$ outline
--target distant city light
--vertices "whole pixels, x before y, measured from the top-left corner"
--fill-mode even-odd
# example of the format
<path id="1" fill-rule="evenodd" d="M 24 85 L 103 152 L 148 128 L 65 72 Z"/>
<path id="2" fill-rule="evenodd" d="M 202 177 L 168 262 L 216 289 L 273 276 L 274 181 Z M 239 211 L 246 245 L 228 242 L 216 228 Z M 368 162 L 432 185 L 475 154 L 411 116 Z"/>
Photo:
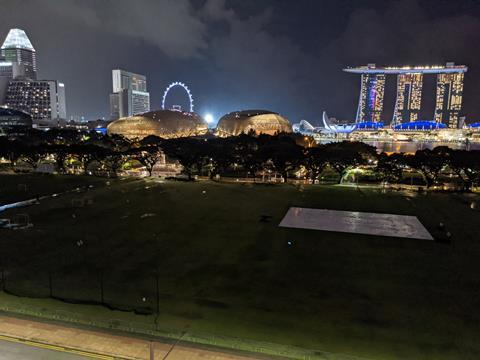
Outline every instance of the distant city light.
<path id="1" fill-rule="evenodd" d="M 206 113 L 204 117 L 206 121 L 208 124 L 212 124 L 214 122 L 214 118 L 212 114 L 210 113 Z"/>

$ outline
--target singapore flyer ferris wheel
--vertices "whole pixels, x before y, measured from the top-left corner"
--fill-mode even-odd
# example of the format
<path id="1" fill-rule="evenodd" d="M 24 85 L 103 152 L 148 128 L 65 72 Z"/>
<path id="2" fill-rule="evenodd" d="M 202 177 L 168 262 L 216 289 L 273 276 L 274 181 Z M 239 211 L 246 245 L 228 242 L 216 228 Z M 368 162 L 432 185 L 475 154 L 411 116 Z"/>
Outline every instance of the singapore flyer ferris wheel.
<path id="1" fill-rule="evenodd" d="M 184 89 L 188 97 L 189 105 L 189 112 L 193 112 L 194 108 L 193 101 L 193 97 L 187 85 L 181 82 L 172 82 L 172 83 L 168 85 L 164 92 L 162 100 L 162 109 L 165 110 L 166 99 L 169 92 L 172 88 L 176 87 L 180 87 Z"/>

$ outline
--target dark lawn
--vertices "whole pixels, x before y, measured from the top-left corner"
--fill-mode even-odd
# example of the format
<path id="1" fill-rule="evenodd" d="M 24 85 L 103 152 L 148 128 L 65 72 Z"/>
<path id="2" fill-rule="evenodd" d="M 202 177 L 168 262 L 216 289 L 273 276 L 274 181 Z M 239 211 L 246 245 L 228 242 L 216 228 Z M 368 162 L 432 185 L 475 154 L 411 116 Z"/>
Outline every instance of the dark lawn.
<path id="1" fill-rule="evenodd" d="M 9 203 L 31 199 L 40 196 L 52 194 L 74 189 L 77 187 L 82 187 L 90 185 L 105 184 L 105 179 L 86 176 L 69 176 L 45 174 L 0 174 L 0 206 Z"/>
<path id="2" fill-rule="evenodd" d="M 16 294 L 49 296 L 48 273 L 51 272 L 53 295 L 66 298 L 100 301 L 100 277 L 104 277 L 104 301 L 111 304 L 155 309 L 155 273 L 160 278 L 160 325 L 169 328 L 189 327 L 190 331 L 253 339 L 381 359 L 429 358 L 442 359 L 474 359 L 480 357 L 480 236 L 480 212 L 469 205 L 480 200 L 476 195 L 392 192 L 384 193 L 378 189 L 360 189 L 334 186 L 246 185 L 236 184 L 155 182 L 141 180 L 117 181 L 81 194 L 72 194 L 44 201 L 40 205 L 4 212 L 1 217 L 11 216 L 15 213 L 28 213 L 35 226 L 31 231 L 0 231 L 0 260 L 8 267 L 7 289 Z M 277 226 L 289 206 L 296 206 L 416 215 L 437 239 L 445 239 L 444 231 L 436 229 L 441 221 L 452 234 L 451 245 L 426 241 L 281 228 Z M 86 206 L 72 206 L 72 199 L 84 199 Z M 263 215 L 272 216 L 268 222 L 260 221 Z"/>

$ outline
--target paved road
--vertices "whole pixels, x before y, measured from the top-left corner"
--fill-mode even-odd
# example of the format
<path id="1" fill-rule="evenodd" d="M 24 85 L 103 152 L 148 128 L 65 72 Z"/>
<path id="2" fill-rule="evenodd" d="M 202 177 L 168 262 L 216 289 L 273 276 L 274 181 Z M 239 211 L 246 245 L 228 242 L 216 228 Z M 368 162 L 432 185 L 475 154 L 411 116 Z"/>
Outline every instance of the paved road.
<path id="1" fill-rule="evenodd" d="M 0 340 L 0 360 L 84 360 L 89 359 L 82 356 L 46 349 L 36 347 L 19 343 L 15 343 L 7 341 Z"/>
<path id="2" fill-rule="evenodd" d="M 0 314 L 0 360 L 26 360 L 49 359 L 58 360 L 62 359 L 69 360 L 91 359 L 104 360 L 114 360 L 114 358 L 132 358 L 149 360 L 151 347 L 153 344 L 154 356 L 155 360 L 161 360 L 167 358 L 171 360 L 254 360 L 258 357 L 248 356 L 222 352 L 216 349 L 212 349 L 191 347 L 186 344 L 178 343 L 173 347 L 171 342 L 156 341 L 152 343 L 145 339 L 95 330 L 89 330 L 78 327 L 72 327 L 52 322 L 42 322 L 24 318 L 16 318 Z M 20 339 L 24 339 L 32 344 L 23 344 Z"/>

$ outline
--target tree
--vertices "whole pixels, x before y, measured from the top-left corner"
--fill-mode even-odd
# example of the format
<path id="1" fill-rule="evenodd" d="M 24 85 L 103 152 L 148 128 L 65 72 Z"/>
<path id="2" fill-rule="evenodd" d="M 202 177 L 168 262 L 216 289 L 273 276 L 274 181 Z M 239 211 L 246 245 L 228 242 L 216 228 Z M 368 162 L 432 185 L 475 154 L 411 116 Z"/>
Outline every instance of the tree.
<path id="1" fill-rule="evenodd" d="M 451 150 L 449 154 L 448 163 L 449 167 L 454 171 L 461 180 L 464 186 L 464 190 L 470 191 L 472 186 L 474 182 L 480 180 L 480 151 L 476 150 L 469 151 L 465 150 Z"/>
<path id="2" fill-rule="evenodd" d="M 340 175 L 338 183 L 340 183 L 347 170 L 362 165 L 367 164 L 369 160 L 376 158 L 376 148 L 361 142 L 353 142 L 345 141 L 337 143 L 330 143 L 325 145 L 326 157 L 329 165 L 333 169 Z"/>
<path id="3" fill-rule="evenodd" d="M 378 157 L 377 166 L 376 164 L 375 171 L 382 181 L 391 182 L 393 183 L 398 182 L 402 179 L 403 173 L 403 168 L 405 165 L 405 158 L 403 153 L 394 153 L 390 155 L 385 153 L 381 153 Z"/>
<path id="4" fill-rule="evenodd" d="M 87 174 L 88 166 L 97 159 L 101 157 L 101 153 L 105 150 L 97 145 L 89 144 L 80 144 L 78 145 L 74 145 L 70 147 L 71 154 L 81 163 L 84 173 Z"/>
<path id="5" fill-rule="evenodd" d="M 124 163 L 125 159 L 125 152 L 114 150 L 105 149 L 102 151 L 98 151 L 96 154 L 96 160 L 98 161 L 113 174 L 113 178 L 118 176 L 118 171 Z"/>
<path id="6" fill-rule="evenodd" d="M 65 129 L 53 128 L 47 131 L 42 132 L 41 138 L 44 143 L 52 145 L 71 145 L 80 142 L 82 136 L 84 135 L 80 132 L 74 129 Z"/>
<path id="7" fill-rule="evenodd" d="M 59 144 L 57 145 L 51 145 L 47 147 L 47 151 L 48 153 L 53 155 L 54 157 L 57 169 L 60 173 L 65 173 L 66 171 L 66 161 L 70 154 L 69 147 L 68 145 Z"/>
<path id="8" fill-rule="evenodd" d="M 231 138 L 231 140 L 233 147 L 232 151 L 233 161 L 243 167 L 246 172 L 246 176 L 248 179 L 249 174 L 252 174 L 254 181 L 256 180 L 256 173 L 261 169 L 262 161 L 263 161 L 260 157 L 258 152 L 259 146 L 257 138 L 251 135 L 243 134 Z"/>
<path id="9" fill-rule="evenodd" d="M 310 178 L 312 182 L 316 182 L 315 181 L 323 171 L 327 165 L 328 161 L 326 156 L 325 145 L 320 145 L 315 147 L 310 147 L 305 150 L 305 156 L 304 165 L 308 172 Z"/>
<path id="10" fill-rule="evenodd" d="M 46 147 L 42 145 L 37 145 L 39 146 L 25 146 L 21 147 L 21 159 L 30 166 L 31 166 L 33 170 L 36 170 L 41 160 L 44 159 L 47 154 Z"/>
<path id="11" fill-rule="evenodd" d="M 280 173 L 284 181 L 286 183 L 290 172 L 298 167 L 302 162 L 304 158 L 301 146 L 298 146 L 293 139 L 286 137 L 284 138 L 272 138 L 271 141 L 261 147 L 259 153 L 260 157 L 267 161 L 271 161 L 276 170 Z"/>
<path id="12" fill-rule="evenodd" d="M 18 159 L 21 157 L 22 145 L 18 140 L 10 140 L 7 138 L 0 137 L 0 156 L 9 161 L 10 166 L 13 171 L 15 166 Z"/>
<path id="13" fill-rule="evenodd" d="M 447 163 L 446 151 L 443 147 L 439 147 L 432 150 L 429 149 L 417 150 L 414 156 L 407 156 L 407 164 L 412 168 L 416 169 L 422 176 L 426 184 L 427 188 L 431 187 L 432 185 L 436 183 L 441 170 L 442 170 Z"/>
<path id="14" fill-rule="evenodd" d="M 164 155 L 162 151 L 156 146 L 143 146 L 143 147 L 131 149 L 126 155 L 130 155 L 144 166 L 149 174 L 149 176 L 152 176 L 153 169 L 157 162 L 163 159 Z"/>
<path id="15" fill-rule="evenodd" d="M 166 140 L 163 146 L 163 150 L 168 156 L 178 160 L 183 167 L 183 172 L 187 175 L 189 180 L 192 180 L 195 170 L 200 171 L 203 166 L 205 161 L 204 144 L 204 140 L 201 140 L 193 138 L 177 138 Z"/>
<path id="16" fill-rule="evenodd" d="M 139 141 L 138 140 L 138 145 L 139 147 L 154 146 L 159 147 L 165 140 L 155 135 L 149 135 L 147 136 Z"/>
<path id="17" fill-rule="evenodd" d="M 203 151 L 204 156 L 206 160 L 206 166 L 209 172 L 210 179 L 213 179 L 215 175 L 219 174 L 223 172 L 235 162 L 234 157 L 234 140 L 231 138 L 213 138 L 215 139 L 210 139 L 204 142 Z"/>

